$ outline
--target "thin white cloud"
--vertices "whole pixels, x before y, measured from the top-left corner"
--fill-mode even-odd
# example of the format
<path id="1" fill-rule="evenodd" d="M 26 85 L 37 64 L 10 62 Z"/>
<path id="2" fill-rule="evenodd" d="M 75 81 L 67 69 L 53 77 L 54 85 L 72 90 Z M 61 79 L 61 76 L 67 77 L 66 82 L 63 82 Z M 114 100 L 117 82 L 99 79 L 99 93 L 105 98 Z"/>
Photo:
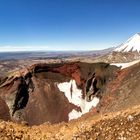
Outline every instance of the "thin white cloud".
<path id="1" fill-rule="evenodd" d="M 47 46 L 12 46 L 9 45 L 5 46 L 0 46 L 0 52 L 12 52 L 25 51 L 44 51 L 49 49 L 49 47 Z"/>

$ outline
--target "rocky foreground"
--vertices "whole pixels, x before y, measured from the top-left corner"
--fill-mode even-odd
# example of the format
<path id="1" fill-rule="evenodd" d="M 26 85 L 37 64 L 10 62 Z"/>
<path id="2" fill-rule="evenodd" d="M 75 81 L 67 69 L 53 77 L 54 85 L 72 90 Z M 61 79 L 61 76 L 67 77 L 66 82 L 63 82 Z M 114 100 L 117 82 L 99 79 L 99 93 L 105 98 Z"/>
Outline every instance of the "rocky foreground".
<path id="1" fill-rule="evenodd" d="M 71 121 L 68 123 L 53 124 L 53 125 L 46 123 L 39 126 L 35 126 L 29 127 L 26 123 L 18 124 L 11 122 L 0 121 L 0 140 L 15 140 L 19 139 L 24 140 L 89 140 L 140 140 L 140 106 L 135 106 L 135 107 L 125 110 L 114 113 L 112 113 L 101 115 L 92 116 L 92 114 L 87 114 L 81 118 L 76 120 Z"/>

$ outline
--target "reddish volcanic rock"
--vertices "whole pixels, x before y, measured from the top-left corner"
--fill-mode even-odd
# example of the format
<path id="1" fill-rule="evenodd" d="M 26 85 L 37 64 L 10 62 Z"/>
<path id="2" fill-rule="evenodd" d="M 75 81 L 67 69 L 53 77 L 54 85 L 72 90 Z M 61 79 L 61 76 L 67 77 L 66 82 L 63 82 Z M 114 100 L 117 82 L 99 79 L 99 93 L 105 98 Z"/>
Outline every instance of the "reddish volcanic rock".
<path id="1" fill-rule="evenodd" d="M 57 72 L 63 75 L 70 77 L 75 80 L 76 80 L 77 85 L 79 86 L 81 84 L 81 80 L 80 77 L 81 77 L 79 68 L 78 63 L 70 63 L 72 64 L 67 64 L 57 68 L 53 68 L 52 71 L 53 72 Z"/>
<path id="2" fill-rule="evenodd" d="M 100 107 L 99 108 L 100 112 L 104 113 L 113 111 L 118 111 L 123 109 L 130 108 L 130 107 L 135 105 L 139 105 L 140 100 L 140 96 L 139 92 L 140 88 L 139 82 L 140 84 L 140 75 L 139 77 L 140 71 L 140 63 L 138 63 L 132 66 L 122 70 L 118 72 L 117 71 L 116 78 L 112 81 L 110 81 L 106 87 L 106 90 L 102 97 L 102 99 L 100 103 Z"/>
<path id="3" fill-rule="evenodd" d="M 0 119 L 7 120 L 5 121 L 10 120 L 9 108 L 8 107 L 4 101 L 4 99 L 3 101 L 0 97 Z"/>

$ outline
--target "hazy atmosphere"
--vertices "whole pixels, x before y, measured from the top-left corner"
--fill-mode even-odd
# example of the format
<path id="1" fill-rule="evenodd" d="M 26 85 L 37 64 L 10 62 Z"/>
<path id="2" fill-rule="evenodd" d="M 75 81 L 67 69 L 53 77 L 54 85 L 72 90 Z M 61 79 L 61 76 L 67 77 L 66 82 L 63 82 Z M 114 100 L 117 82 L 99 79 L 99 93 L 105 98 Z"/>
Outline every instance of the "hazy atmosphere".
<path id="1" fill-rule="evenodd" d="M 1 0 L 0 3 L 0 51 L 20 51 L 43 50 L 95 50 L 107 48 L 117 46 L 131 36 L 139 31 L 140 20 L 139 15 L 139 10 L 140 0 L 76 0 Z"/>

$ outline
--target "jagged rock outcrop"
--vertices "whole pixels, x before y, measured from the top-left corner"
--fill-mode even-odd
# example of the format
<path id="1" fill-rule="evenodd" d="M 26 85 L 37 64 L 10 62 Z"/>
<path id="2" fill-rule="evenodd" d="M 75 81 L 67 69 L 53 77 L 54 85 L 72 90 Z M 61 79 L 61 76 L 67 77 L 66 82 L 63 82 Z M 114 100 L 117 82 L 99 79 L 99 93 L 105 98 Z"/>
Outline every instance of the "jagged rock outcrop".
<path id="1" fill-rule="evenodd" d="M 105 86 L 107 82 L 114 78 L 115 74 L 118 69 L 116 66 L 110 66 L 109 64 L 103 63 L 87 64 L 89 63 L 73 62 L 75 63 L 51 64 L 36 64 L 24 69 L 15 72 L 0 80 L 0 95 L 2 102 L 0 102 L 7 110 L 2 118 L 6 118 L 4 117 L 8 115 L 7 119 L 11 119 L 15 121 L 27 121 L 30 125 L 39 124 L 46 122 L 56 123 L 64 121 L 68 121 L 71 119 L 75 118 L 75 114 L 80 116 L 85 113 L 89 111 L 93 107 L 94 107 L 98 104 L 99 100 L 102 96 L 102 92 L 105 90 Z"/>

